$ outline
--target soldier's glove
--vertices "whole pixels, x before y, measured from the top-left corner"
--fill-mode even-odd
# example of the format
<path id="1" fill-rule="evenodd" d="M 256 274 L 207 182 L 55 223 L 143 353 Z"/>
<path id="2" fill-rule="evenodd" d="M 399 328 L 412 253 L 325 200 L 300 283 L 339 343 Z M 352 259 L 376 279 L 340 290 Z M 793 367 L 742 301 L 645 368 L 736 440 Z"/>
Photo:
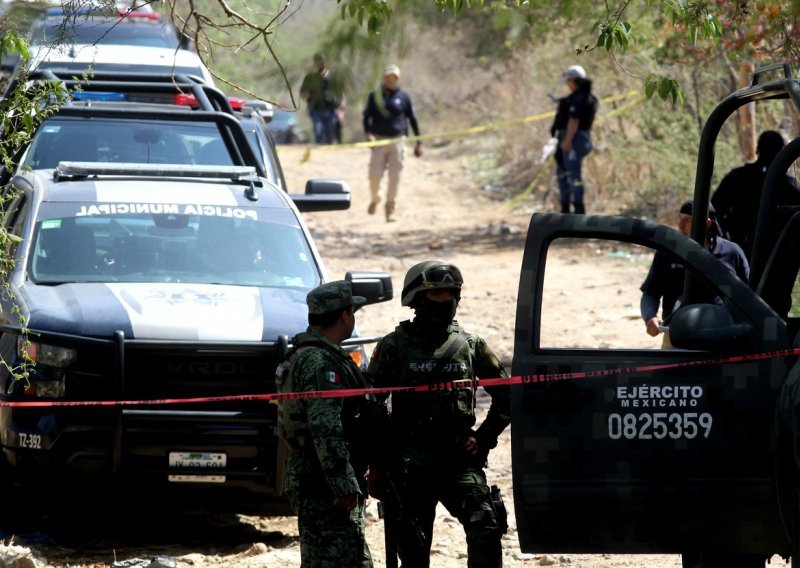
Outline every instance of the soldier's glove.
<path id="1" fill-rule="evenodd" d="M 414 156 L 417 157 L 421 157 L 423 154 L 422 142 L 421 141 L 417 141 L 414 147 Z"/>
<path id="2" fill-rule="evenodd" d="M 497 440 L 490 440 L 479 430 L 472 434 L 477 442 L 477 450 L 475 454 L 475 462 L 480 464 L 483 468 L 487 463 L 488 455 L 491 449 L 497 446 Z"/>

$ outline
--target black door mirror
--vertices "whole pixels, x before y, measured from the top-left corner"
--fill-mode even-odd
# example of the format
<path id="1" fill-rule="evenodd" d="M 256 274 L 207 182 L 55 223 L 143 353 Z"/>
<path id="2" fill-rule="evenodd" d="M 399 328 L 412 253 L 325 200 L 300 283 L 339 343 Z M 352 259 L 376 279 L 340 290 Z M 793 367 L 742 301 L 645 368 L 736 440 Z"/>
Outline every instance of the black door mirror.
<path id="1" fill-rule="evenodd" d="M 669 335 L 672 345 L 679 348 L 724 351 L 736 349 L 749 340 L 752 332 L 752 325 L 748 323 L 736 323 L 724 306 L 712 304 L 691 304 L 680 308 L 669 318 Z"/>

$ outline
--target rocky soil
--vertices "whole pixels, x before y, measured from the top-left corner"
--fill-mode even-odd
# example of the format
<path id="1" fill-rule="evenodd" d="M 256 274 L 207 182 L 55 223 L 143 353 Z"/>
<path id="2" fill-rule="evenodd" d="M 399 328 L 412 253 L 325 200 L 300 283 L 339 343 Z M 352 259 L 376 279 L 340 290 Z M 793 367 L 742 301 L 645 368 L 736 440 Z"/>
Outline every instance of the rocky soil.
<path id="1" fill-rule="evenodd" d="M 342 278 L 346 270 L 379 270 L 391 272 L 398 295 L 406 269 L 420 260 L 439 258 L 460 266 L 466 280 L 458 318 L 467 328 L 483 335 L 505 363 L 510 363 L 513 349 L 515 306 L 523 246 L 532 207 L 519 205 L 510 208 L 474 182 L 469 147 L 456 144 L 439 149 L 428 148 L 423 159 L 408 158 L 394 223 L 386 223 L 381 212 L 368 216 L 367 150 L 314 148 L 306 161 L 301 147 L 281 147 L 280 154 L 291 191 L 301 192 L 308 178 L 344 178 L 352 189 L 352 208 L 347 212 L 308 214 L 307 219 L 331 279 Z M 61 525 L 43 532 L 35 523 L 12 532 L 0 533 L 6 544 L 0 547 L 0 566 L 78 568 L 138 566 L 223 567 L 300 566 L 296 524 L 294 517 L 265 518 L 224 516 L 209 518 L 187 517 L 179 513 L 155 512 L 122 519 L 116 518 L 72 520 L 68 510 Z M 512 495 L 509 429 L 491 455 L 488 478 L 502 488 L 510 515 L 510 528 L 503 540 L 506 567 L 565 565 L 587 568 L 640 567 L 670 568 L 681 565 L 679 555 L 532 555 L 519 552 Z M 608 306 L 620 319 L 637 320 L 638 301 L 620 301 L 620 282 L 631 281 L 637 287 L 646 264 L 623 262 L 612 275 L 592 267 L 598 256 L 591 251 L 568 250 L 564 258 L 554 258 L 552 264 L 565 283 L 593 270 L 590 303 Z M 440 507 L 434 534 L 432 566 L 445 568 L 466 566 L 466 548 L 461 526 Z M 592 340 L 591 310 L 564 300 L 562 313 L 552 319 L 552 333 L 574 344 Z M 412 314 L 396 299 L 358 312 L 361 335 L 381 335 Z M 382 522 L 377 518 L 375 501 L 370 501 L 367 520 L 368 541 L 377 566 L 384 566 Z M 629 341 L 653 342 L 637 327 Z M 574 325 L 577 313 L 589 324 Z M 782 560 L 774 559 L 772 566 L 785 566 Z"/>

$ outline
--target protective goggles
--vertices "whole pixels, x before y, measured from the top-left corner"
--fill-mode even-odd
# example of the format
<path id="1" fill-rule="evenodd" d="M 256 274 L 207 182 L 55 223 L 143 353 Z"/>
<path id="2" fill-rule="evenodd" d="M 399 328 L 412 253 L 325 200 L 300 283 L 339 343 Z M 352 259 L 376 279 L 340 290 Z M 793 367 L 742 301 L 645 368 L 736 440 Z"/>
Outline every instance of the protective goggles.
<path id="1" fill-rule="evenodd" d="M 403 290 L 402 295 L 404 296 L 412 290 L 420 286 L 424 288 L 455 288 L 460 289 L 463 283 L 463 278 L 458 268 L 452 265 L 440 265 L 429 268 L 424 271 L 407 285 Z"/>

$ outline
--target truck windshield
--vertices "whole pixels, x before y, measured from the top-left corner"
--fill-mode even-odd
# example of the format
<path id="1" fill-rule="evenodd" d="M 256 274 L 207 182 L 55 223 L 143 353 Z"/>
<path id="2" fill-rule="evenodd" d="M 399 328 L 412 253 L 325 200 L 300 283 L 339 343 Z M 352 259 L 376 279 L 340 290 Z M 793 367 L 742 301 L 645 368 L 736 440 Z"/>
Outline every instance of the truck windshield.
<path id="1" fill-rule="evenodd" d="M 38 284 L 57 284 L 77 282 L 179 282 L 310 289 L 320 283 L 320 273 L 303 232 L 290 210 L 272 210 L 214 205 L 155 203 L 43 203 L 36 225 L 28 261 L 29 277 Z"/>
<path id="2" fill-rule="evenodd" d="M 148 163 L 195 165 L 234 165 L 216 124 L 209 122 L 182 122 L 131 120 L 98 118 L 74 120 L 63 117 L 54 117 L 49 119 L 40 127 L 22 161 L 21 165 L 36 169 L 55 168 L 60 161 Z"/>
<path id="3" fill-rule="evenodd" d="M 31 28 L 30 42 L 31 46 L 62 44 L 103 44 L 160 47 L 174 49 L 179 45 L 178 36 L 173 27 L 166 22 L 135 18 L 122 19 L 116 18 L 96 17 L 74 20 L 62 17 L 48 18 L 38 23 Z"/>

